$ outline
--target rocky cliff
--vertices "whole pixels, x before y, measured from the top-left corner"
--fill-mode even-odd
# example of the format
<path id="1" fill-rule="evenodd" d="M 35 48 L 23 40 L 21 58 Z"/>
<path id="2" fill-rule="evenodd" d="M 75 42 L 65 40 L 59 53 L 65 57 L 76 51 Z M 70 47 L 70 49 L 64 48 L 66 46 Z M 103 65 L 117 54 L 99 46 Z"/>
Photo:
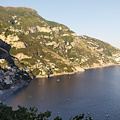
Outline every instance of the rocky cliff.
<path id="1" fill-rule="evenodd" d="M 9 52 L 11 48 L 11 46 L 3 41 L 3 40 L 0 39 L 0 59 L 5 59 L 8 63 L 9 65 L 14 66 L 15 64 L 14 63 L 14 59 L 13 61 L 11 54 L 10 56 Z"/>
<path id="2" fill-rule="evenodd" d="M 31 79 L 31 78 L 25 71 L 21 71 L 17 66 L 11 66 L 13 67 L 9 67 L 4 69 L 0 67 L 0 102 L 4 102 L 5 99 L 15 91 L 25 86 L 27 86 Z"/>
<path id="3" fill-rule="evenodd" d="M 17 86 L 18 87 L 20 87 L 28 85 L 28 84 L 31 79 L 25 71 L 21 71 L 18 67 L 14 66 L 15 67 L 9 67 L 8 69 L 4 69 L 0 67 L 0 90 L 11 89 Z"/>
<path id="4" fill-rule="evenodd" d="M 57 74 L 60 73 L 67 73 L 79 71 L 83 71 L 85 69 L 95 67 L 110 65 L 119 64 L 120 62 L 120 50 L 112 46 L 111 45 L 100 40 L 83 35 L 84 36 L 78 36 L 71 30 L 66 26 L 55 22 L 48 21 L 44 19 L 40 16 L 38 14 L 34 9 L 22 7 L 15 8 L 11 7 L 0 7 L 0 39 L 4 40 L 7 43 L 11 45 L 10 55 L 11 53 L 12 55 L 13 56 L 18 57 L 22 63 L 32 70 L 35 75 L 44 76 L 45 76 L 51 73 Z M 3 60 L 0 64 L 4 66 L 4 62 Z M 15 60 L 15 64 L 19 65 Z"/>
<path id="5" fill-rule="evenodd" d="M 6 43 L 0 39 L 0 62 L 4 63 L 2 68 L 2 64 L 0 67 L 0 99 L 1 101 L 1 96 L 2 90 L 7 90 L 5 89 L 9 90 L 7 89 L 11 90 L 9 89 L 19 88 L 27 85 L 31 79 L 30 75 L 23 69 L 21 70 L 17 67 L 19 66 L 16 66 L 13 58 L 14 58 L 18 59 L 17 58 L 12 56 L 9 52 L 11 48 L 11 45 L 10 45 Z M 19 60 L 18 61 L 19 63 Z"/>

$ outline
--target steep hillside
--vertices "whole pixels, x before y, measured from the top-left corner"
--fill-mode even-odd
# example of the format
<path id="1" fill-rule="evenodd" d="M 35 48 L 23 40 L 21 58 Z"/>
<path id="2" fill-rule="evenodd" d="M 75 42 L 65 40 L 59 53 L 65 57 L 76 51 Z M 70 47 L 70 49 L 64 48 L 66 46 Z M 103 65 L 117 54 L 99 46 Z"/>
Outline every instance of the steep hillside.
<path id="1" fill-rule="evenodd" d="M 31 69 L 35 75 L 45 76 L 46 75 L 52 73 L 56 74 L 59 73 L 63 73 L 79 71 L 83 71 L 84 69 L 93 67 L 109 65 L 119 64 L 120 60 L 120 50 L 110 45 L 109 44 L 96 39 L 85 36 L 78 36 L 66 26 L 64 25 L 49 21 L 48 21 L 44 19 L 40 16 L 38 14 L 34 9 L 22 7 L 15 8 L 11 7 L 0 7 L 0 39 L 4 40 L 6 43 L 10 44 L 12 48 L 11 48 L 10 52 L 13 56 L 17 57 L 20 61 Z M 5 63 L 2 60 L 1 66 Z"/>

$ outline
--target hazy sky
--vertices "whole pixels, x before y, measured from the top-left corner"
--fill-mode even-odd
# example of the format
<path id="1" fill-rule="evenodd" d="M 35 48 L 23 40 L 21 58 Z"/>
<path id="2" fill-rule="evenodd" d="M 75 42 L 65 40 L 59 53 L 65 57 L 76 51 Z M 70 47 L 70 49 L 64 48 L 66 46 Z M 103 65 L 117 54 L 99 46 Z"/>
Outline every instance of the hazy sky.
<path id="1" fill-rule="evenodd" d="M 39 14 L 39 15 L 48 20 L 53 21 L 60 23 L 61 23 L 67 26 L 72 30 L 78 35 L 85 35 L 96 38 L 109 43 L 116 47 L 120 48 L 120 0 L 0 0 L 0 6 L 11 6 L 16 7 L 21 6 L 33 8 L 37 10 Z"/>

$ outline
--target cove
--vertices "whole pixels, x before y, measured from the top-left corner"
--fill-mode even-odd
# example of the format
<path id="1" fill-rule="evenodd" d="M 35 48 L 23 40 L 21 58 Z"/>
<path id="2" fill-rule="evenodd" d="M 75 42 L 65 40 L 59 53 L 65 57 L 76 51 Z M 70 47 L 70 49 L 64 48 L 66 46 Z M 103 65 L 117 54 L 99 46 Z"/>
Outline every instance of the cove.
<path id="1" fill-rule="evenodd" d="M 91 69 L 87 70 L 84 72 L 78 73 L 71 75 L 64 75 L 47 78 L 41 78 L 33 80 L 30 82 L 29 86 L 20 89 L 8 97 L 5 101 L 6 104 L 11 106 L 15 109 L 16 109 L 18 105 L 24 106 L 29 108 L 30 106 L 32 107 L 36 107 L 40 110 L 38 111 L 44 112 L 47 110 L 52 111 L 52 115 L 50 119 L 52 120 L 57 116 L 59 116 L 63 118 L 63 120 L 67 120 L 71 117 L 74 117 L 75 115 L 85 113 L 86 116 L 88 112 L 92 118 L 93 117 L 94 120 L 120 120 L 120 66 L 110 66 L 110 67 Z M 109 115 L 109 117 L 106 116 Z"/>

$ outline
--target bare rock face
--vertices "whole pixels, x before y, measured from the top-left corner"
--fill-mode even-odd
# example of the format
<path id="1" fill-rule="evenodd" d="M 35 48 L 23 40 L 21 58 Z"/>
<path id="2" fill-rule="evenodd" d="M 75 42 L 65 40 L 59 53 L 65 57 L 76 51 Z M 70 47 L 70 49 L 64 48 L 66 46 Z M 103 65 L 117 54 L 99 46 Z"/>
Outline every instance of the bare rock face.
<path id="1" fill-rule="evenodd" d="M 120 64 L 120 50 L 100 40 L 86 36 L 87 35 L 77 36 L 74 31 L 70 30 L 67 26 L 51 21 L 46 20 L 40 16 L 38 14 L 36 11 L 29 8 L 20 7 L 16 8 L 8 7 L 1 7 L 0 5 L 0 16 L 1 14 L 0 21 L 0 39 L 4 40 L 8 45 L 9 43 L 11 48 L 7 47 L 0 49 L 0 59 L 1 57 L 0 64 L 4 66 L 4 62 L 3 59 L 6 59 L 10 64 L 14 64 L 9 53 L 9 49 L 11 51 L 10 52 L 13 56 L 18 58 L 23 64 L 27 66 L 32 70 L 35 75 L 45 76 L 45 75 L 49 74 L 48 70 L 51 69 L 53 70 L 53 73 L 67 73 L 79 71 L 83 71 L 85 69 L 89 68 L 93 68 L 107 65 L 111 65 Z M 17 63 L 17 61 L 14 62 Z M 2 13 L 4 12 L 5 14 Z"/>
<path id="2" fill-rule="evenodd" d="M 19 41 L 19 39 L 17 35 L 16 36 L 14 35 L 8 35 L 6 38 L 4 34 L 2 34 L 1 36 L 0 34 L 0 38 L 5 42 L 6 42 L 6 43 L 11 45 L 11 47 L 14 47 L 18 49 L 22 48 L 26 48 L 26 47 L 24 43 L 24 42 Z"/>
<path id="3" fill-rule="evenodd" d="M 42 32 L 50 33 L 51 31 L 52 30 L 48 27 L 43 27 L 37 26 L 35 27 L 30 27 L 28 28 L 29 32 L 29 33 Z"/>
<path id="4" fill-rule="evenodd" d="M 32 58 L 28 56 L 23 54 L 24 53 L 19 53 L 16 55 L 14 56 L 16 57 L 20 60 L 27 58 Z"/>
<path id="5" fill-rule="evenodd" d="M 22 48 L 26 48 L 25 44 L 23 42 L 19 41 L 18 42 L 14 42 L 12 45 L 12 47 L 14 47 L 18 49 Z"/>

